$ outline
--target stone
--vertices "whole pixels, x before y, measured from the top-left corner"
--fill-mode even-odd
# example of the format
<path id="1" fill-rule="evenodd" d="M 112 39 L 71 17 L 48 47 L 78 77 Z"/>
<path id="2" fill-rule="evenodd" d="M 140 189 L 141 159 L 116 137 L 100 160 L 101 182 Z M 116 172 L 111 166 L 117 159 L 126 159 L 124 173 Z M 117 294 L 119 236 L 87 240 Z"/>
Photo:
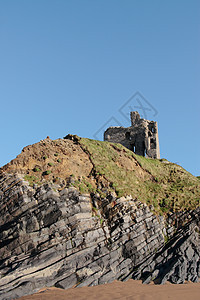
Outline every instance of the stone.
<path id="1" fill-rule="evenodd" d="M 74 286 L 92 285 L 110 282 L 114 280 L 141 279 L 145 283 L 153 282 L 162 284 L 168 280 L 174 283 L 182 283 L 186 280 L 197 281 L 200 276 L 200 240 L 198 231 L 199 225 L 200 210 L 190 211 L 183 214 L 170 214 L 170 220 L 156 217 L 147 206 L 129 196 L 118 198 L 114 196 L 98 200 L 102 207 L 96 202 L 98 214 L 93 216 L 91 203 L 97 200 L 97 195 L 82 195 L 74 188 L 65 188 L 60 191 L 57 190 L 58 186 L 47 184 L 39 186 L 30 187 L 20 176 L 5 174 L 0 179 L 1 212 L 0 217 L 0 253 L 1 257 L 0 266 L 0 300 L 7 300 L 20 297 L 37 291 L 45 286 L 56 286 L 64 289 Z M 173 222 L 175 218 L 179 221 L 175 224 L 179 224 L 184 221 L 184 225 L 178 228 Z M 112 206 L 110 200 L 114 198 L 117 204 Z M 7 207 L 8 199 L 14 200 Z M 166 235 L 169 240 L 166 244 Z"/>
<path id="2" fill-rule="evenodd" d="M 137 111 L 133 111 L 130 113 L 131 119 L 131 126 L 127 128 L 121 127 L 109 127 L 104 133 L 104 140 L 115 143 L 119 143 L 131 150 L 135 153 L 139 155 L 145 156 L 151 158 L 155 158 L 160 159 L 160 153 L 158 135 L 158 129 L 157 122 L 141 119 L 139 114 Z"/>

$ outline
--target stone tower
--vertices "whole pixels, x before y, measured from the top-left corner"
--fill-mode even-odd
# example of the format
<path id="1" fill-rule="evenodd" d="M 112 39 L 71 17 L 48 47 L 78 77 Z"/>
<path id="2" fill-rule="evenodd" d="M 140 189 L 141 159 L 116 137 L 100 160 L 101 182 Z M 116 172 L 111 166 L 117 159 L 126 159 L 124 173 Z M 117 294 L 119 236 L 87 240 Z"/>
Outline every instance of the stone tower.
<path id="1" fill-rule="evenodd" d="M 160 155 L 158 135 L 158 129 L 157 122 L 141 119 L 139 114 L 136 110 L 130 113 L 131 121 L 131 126 L 127 128 L 121 127 L 110 127 L 105 131 L 104 136 L 104 140 L 110 142 L 119 143 L 131 150 L 136 154 L 144 156 L 148 158 L 155 158 L 159 159 Z"/>

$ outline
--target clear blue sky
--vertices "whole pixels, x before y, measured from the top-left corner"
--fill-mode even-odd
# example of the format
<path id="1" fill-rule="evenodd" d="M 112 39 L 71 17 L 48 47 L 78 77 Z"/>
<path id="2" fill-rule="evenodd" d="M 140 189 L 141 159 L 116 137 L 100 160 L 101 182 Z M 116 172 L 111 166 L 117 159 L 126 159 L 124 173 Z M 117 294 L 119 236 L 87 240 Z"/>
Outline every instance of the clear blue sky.
<path id="1" fill-rule="evenodd" d="M 120 107 L 133 95 L 138 91 L 157 111 L 156 116 L 147 115 L 149 119 L 158 120 L 161 156 L 173 162 L 177 162 L 194 175 L 200 175 L 200 139 L 199 135 L 200 121 L 200 0 L 171 0 L 167 1 L 153 0 L 53 0 L 0 0 L 0 99 L 1 103 L 0 158 L 0 166 L 4 165 L 19 154 L 24 146 L 34 143 L 49 136 L 54 139 L 64 136 L 69 133 L 91 138 L 113 115 L 112 126 L 117 121 L 126 126 L 128 123 L 119 111 Z"/>

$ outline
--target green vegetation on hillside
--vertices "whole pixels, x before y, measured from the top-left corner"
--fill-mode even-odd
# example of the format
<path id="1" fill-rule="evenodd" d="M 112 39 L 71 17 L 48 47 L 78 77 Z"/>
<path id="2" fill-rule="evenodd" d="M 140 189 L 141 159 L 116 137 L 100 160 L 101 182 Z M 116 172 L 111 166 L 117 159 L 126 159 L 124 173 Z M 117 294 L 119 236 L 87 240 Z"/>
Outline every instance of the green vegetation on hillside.
<path id="1" fill-rule="evenodd" d="M 193 209 L 200 205 L 200 176 L 195 177 L 178 165 L 170 162 L 165 159 L 148 159 L 144 157 L 136 155 L 131 151 L 119 144 L 93 140 L 71 135 L 67 135 L 64 139 L 59 139 L 54 141 L 47 139 L 38 143 L 25 147 L 15 160 L 0 169 L 0 171 L 11 173 L 19 172 L 24 175 L 24 179 L 32 186 L 39 185 L 48 182 L 52 182 L 58 185 L 59 189 L 66 187 L 74 186 L 82 193 L 99 193 L 101 197 L 105 197 L 106 194 L 115 192 L 118 197 L 130 195 L 135 199 L 153 206 L 158 213 L 165 213 L 187 209 Z"/>
<path id="2" fill-rule="evenodd" d="M 107 183 L 107 191 L 111 191 L 114 190 L 118 196 L 127 195 L 133 195 L 131 196 L 149 204 L 153 204 L 154 208 L 159 212 L 166 213 L 170 211 L 175 211 L 183 209 L 192 209 L 198 206 L 200 202 L 200 184 L 199 180 L 177 164 L 171 163 L 164 159 L 148 159 L 144 157 L 136 155 L 132 152 L 121 145 L 107 142 L 104 142 L 81 138 L 79 142 L 84 150 L 88 153 L 93 164 L 95 173 L 102 181 L 105 187 L 105 180 L 109 185 Z"/>
<path id="3" fill-rule="evenodd" d="M 40 185 L 41 184 L 39 180 L 36 176 L 26 175 L 24 176 L 24 180 L 28 181 L 30 186 L 34 186 L 32 185 L 34 184 Z"/>

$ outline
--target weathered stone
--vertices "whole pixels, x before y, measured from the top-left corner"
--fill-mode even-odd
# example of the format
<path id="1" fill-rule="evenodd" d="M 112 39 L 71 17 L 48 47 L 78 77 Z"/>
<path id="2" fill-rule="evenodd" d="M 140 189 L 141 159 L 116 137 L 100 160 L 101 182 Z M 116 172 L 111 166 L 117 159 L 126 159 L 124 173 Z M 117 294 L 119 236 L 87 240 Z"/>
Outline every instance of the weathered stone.
<path id="1" fill-rule="evenodd" d="M 74 188 L 70 188 L 57 192 L 57 186 L 46 184 L 39 187 L 31 187 L 20 177 L 5 174 L 0 180 L 1 213 L 0 222 L 0 253 L 1 257 L 0 268 L 1 277 L 0 282 L 0 299 L 10 299 L 19 297 L 28 293 L 32 293 L 45 286 L 55 286 L 65 288 L 76 286 L 92 285 L 109 282 L 115 279 L 125 280 L 129 278 L 142 279 L 145 284 L 153 280 L 158 283 L 163 283 L 168 280 L 174 283 L 182 283 L 186 280 L 197 281 L 200 274 L 200 244 L 198 231 L 200 211 L 198 210 L 170 216 L 170 220 L 164 220 L 153 215 L 149 208 L 138 201 L 133 199 L 129 196 L 115 199 L 117 205 L 112 206 L 110 196 L 101 201 L 102 206 L 98 206 L 97 195 L 92 198 L 88 195 L 82 195 Z M 177 228 L 173 225 L 176 217 L 178 220 L 177 224 L 185 224 Z M 96 201 L 96 215 L 92 209 L 92 202 Z M 8 199 L 13 199 L 10 203 Z M 168 243 L 164 242 L 169 239 Z"/>
<path id="2" fill-rule="evenodd" d="M 110 127 L 105 131 L 104 136 L 104 140 L 107 141 L 121 144 L 134 152 L 139 155 L 145 156 L 152 158 L 160 158 L 159 142 L 158 137 L 158 133 L 157 122 L 145 120 L 146 119 L 141 119 L 139 113 L 135 111 L 130 113 L 131 117 L 131 127 L 126 128 L 118 126 L 119 127 Z"/>

